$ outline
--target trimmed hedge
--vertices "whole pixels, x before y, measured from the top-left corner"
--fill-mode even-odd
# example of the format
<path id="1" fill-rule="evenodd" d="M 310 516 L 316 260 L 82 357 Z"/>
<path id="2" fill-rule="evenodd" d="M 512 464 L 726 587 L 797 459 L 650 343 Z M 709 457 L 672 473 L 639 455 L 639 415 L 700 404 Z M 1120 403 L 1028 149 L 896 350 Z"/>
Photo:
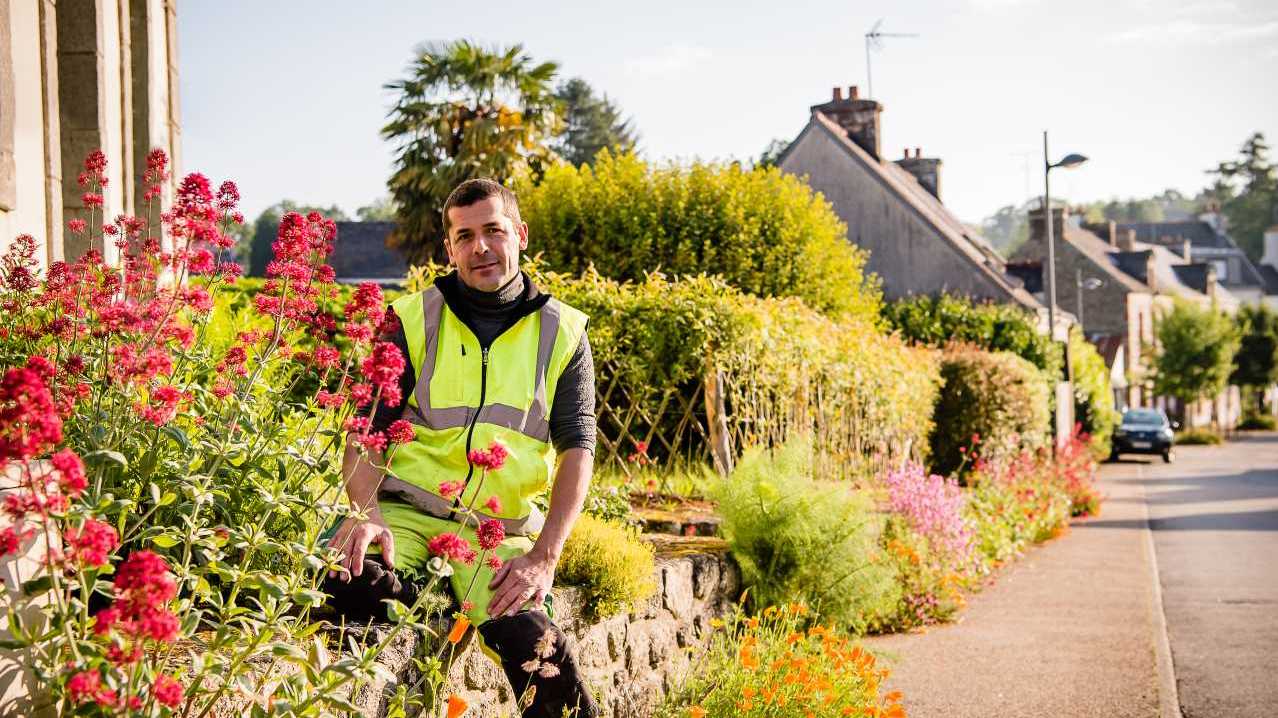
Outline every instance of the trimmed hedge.
<path id="1" fill-rule="evenodd" d="M 653 269 L 679 276 L 706 274 L 720 276 L 733 286 L 757 296 L 799 296 L 809 306 L 833 316 L 872 319 L 879 311 L 880 295 L 875 281 L 863 273 L 867 254 L 847 241 L 847 230 L 828 202 L 800 179 L 774 168 L 743 168 L 739 164 L 721 165 L 696 162 L 689 166 L 649 164 L 632 154 L 613 155 L 605 151 L 597 156 L 594 167 L 551 166 L 537 184 L 527 177 L 516 186 L 522 214 L 529 225 L 531 253 L 540 253 L 546 267 L 578 276 L 593 267 L 609 278 L 641 282 Z"/>
<path id="2" fill-rule="evenodd" d="M 987 461 L 1000 461 L 1016 453 L 1023 447 L 1032 449 L 1046 445 L 1050 434 L 1049 390 L 1039 371 L 1029 362 L 1009 352 L 988 352 L 970 347 L 953 347 L 943 354 L 940 371 L 944 383 L 934 413 L 935 427 L 931 436 L 933 467 L 938 473 L 950 474 L 964 467 L 974 451 Z"/>
<path id="3" fill-rule="evenodd" d="M 909 347 L 897 338 L 884 336 L 872 322 L 850 318 L 837 323 L 795 298 L 762 298 L 748 295 L 717 278 L 702 276 L 671 280 L 653 273 L 636 282 L 618 282 L 591 270 L 578 277 L 547 271 L 533 261 L 525 266 L 542 289 L 587 313 L 600 397 L 600 447 L 596 459 L 602 464 L 623 461 L 634 449 L 632 441 L 647 441 L 649 457 L 662 463 L 707 459 L 704 403 L 698 394 L 711 362 L 723 379 L 728 430 L 737 453 L 752 445 L 778 446 L 797 434 L 813 434 L 819 470 L 825 476 L 866 476 L 906 458 L 922 459 L 927 455 L 932 409 L 939 381 L 934 351 Z M 442 267 L 416 269 L 409 278 L 409 290 L 424 286 Z M 683 402 L 691 402 L 699 428 L 686 423 Z M 619 418 L 629 421 L 625 432 Z"/>

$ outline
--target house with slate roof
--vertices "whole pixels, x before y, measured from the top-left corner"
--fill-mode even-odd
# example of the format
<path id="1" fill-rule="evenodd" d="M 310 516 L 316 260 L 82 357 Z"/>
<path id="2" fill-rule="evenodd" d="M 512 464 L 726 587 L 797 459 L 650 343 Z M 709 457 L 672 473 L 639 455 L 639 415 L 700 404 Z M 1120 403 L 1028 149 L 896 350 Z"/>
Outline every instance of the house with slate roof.
<path id="1" fill-rule="evenodd" d="M 1227 289 L 1232 296 L 1244 303 L 1259 304 L 1266 294 L 1266 282 L 1261 272 L 1227 233 L 1224 218 L 1213 206 L 1194 220 L 1167 222 L 1135 223 L 1118 223 L 1116 229 L 1120 236 L 1133 232 L 1137 241 L 1166 248 L 1188 262 L 1210 264 L 1214 269 L 1216 281 Z"/>
<path id="2" fill-rule="evenodd" d="M 1152 396 L 1147 384 L 1146 348 L 1155 342 L 1154 325 L 1156 317 L 1181 300 L 1233 313 L 1241 303 L 1216 277 L 1216 265 L 1207 261 L 1189 261 L 1166 245 L 1139 242 L 1133 229 L 1120 233 L 1115 222 L 1086 228 L 1062 206 L 1053 209 L 1058 303 L 1069 309 L 1081 305 L 1083 332 L 1106 360 L 1113 376 L 1123 376 L 1124 382 L 1115 382 L 1117 404 L 1122 406 L 1158 406 L 1180 415 L 1182 409 L 1166 398 Z M 1030 291 L 1042 292 L 1046 253 L 1046 227 L 1042 209 L 1030 212 L 1030 236 L 1009 261 L 1009 270 L 1020 277 Z M 1236 389 L 1229 389 L 1214 404 L 1207 402 L 1183 412 L 1188 424 L 1207 423 L 1213 416 L 1226 425 L 1234 423 L 1240 411 Z M 1083 285 L 1093 278 L 1101 283 L 1096 289 L 1083 289 Z"/>
<path id="3" fill-rule="evenodd" d="M 1274 309 L 1278 309 L 1278 204 L 1274 209 L 1273 225 L 1263 234 L 1263 255 L 1257 268 L 1261 276 L 1264 289 L 1264 303 Z"/>
<path id="4" fill-rule="evenodd" d="M 402 285 L 409 269 L 408 263 L 400 253 L 386 247 L 386 238 L 395 226 L 395 222 L 373 222 L 347 221 L 337 223 L 337 236 L 330 262 L 336 272 L 336 281 L 346 284 L 373 282 L 385 287 Z"/>
<path id="5" fill-rule="evenodd" d="M 1019 279 L 1006 273 L 1005 262 L 984 237 L 958 219 L 942 202 L 941 159 L 924 156 L 920 149 L 905 150 L 903 158 L 893 161 L 882 157 L 880 143 L 880 118 L 883 108 L 878 101 L 860 98 L 857 86 L 851 86 L 845 98 L 840 87 L 835 87 L 830 101 L 810 107 L 808 123 L 777 161 L 784 172 L 805 178 L 810 186 L 824 195 L 848 229 L 848 240 L 868 251 L 868 270 L 879 276 L 886 298 L 895 299 L 918 294 L 931 295 L 946 292 L 981 300 L 1017 304 L 1039 315 L 1041 326 L 1046 327 L 1046 306 L 1023 287 Z M 1069 323 L 1068 313 L 1058 314 L 1058 323 Z"/>

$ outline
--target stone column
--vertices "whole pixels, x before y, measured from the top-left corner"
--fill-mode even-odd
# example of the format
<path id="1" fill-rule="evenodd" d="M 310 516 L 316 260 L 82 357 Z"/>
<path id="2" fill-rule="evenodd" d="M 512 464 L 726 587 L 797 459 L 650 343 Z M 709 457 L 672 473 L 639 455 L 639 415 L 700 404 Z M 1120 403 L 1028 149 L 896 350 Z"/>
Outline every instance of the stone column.
<path id="1" fill-rule="evenodd" d="M 16 206 L 16 170 L 14 150 L 16 109 L 12 43 L 11 38 L 9 0 L 0 0 L 0 211 L 12 211 Z"/>
<path id="2" fill-rule="evenodd" d="M 134 200 L 133 213 L 141 216 L 148 212 L 147 204 L 142 198 L 146 188 L 143 178 L 148 153 L 155 148 L 163 149 L 170 156 L 171 167 L 175 165 L 178 130 L 177 119 L 177 88 L 176 59 L 173 54 L 173 44 L 176 39 L 173 0 L 128 0 L 130 25 L 131 95 L 133 114 L 131 141 L 132 157 L 129 182 Z M 162 200 L 167 203 L 172 185 L 170 181 Z M 152 204 L 151 213 L 158 211 L 158 204 Z"/>
<path id="3" fill-rule="evenodd" d="M 121 18 L 127 19 L 127 10 L 116 0 L 60 0 L 56 9 L 58 83 L 63 201 L 63 211 L 66 218 L 79 217 L 99 223 L 125 211 L 125 200 L 130 193 L 124 190 L 125 165 L 124 116 L 131 113 L 131 107 L 123 106 L 122 76 L 124 49 L 121 33 Z M 82 207 L 81 198 L 83 191 L 76 182 L 85 156 L 94 149 L 103 149 L 109 160 L 105 207 L 92 217 Z M 67 259 L 77 258 L 91 247 L 83 237 L 67 233 L 63 250 Z M 113 248 L 109 246 L 105 250 L 109 258 Z"/>

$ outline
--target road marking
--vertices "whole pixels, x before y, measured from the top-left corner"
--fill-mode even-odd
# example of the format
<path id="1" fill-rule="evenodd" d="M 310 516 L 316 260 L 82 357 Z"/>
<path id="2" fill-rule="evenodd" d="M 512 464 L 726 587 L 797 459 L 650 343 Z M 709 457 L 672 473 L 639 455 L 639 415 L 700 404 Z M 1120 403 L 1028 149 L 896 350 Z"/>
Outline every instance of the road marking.
<path id="1" fill-rule="evenodd" d="M 1141 481 L 1142 506 L 1144 513 L 1144 550 L 1151 569 L 1151 586 L 1153 607 L 1152 614 L 1154 626 L 1155 651 L 1158 675 L 1160 714 L 1161 718 L 1183 718 L 1180 707 L 1173 658 L 1171 652 L 1155 546 L 1153 539 L 1147 486 Z M 1138 480 L 1144 478 L 1144 465 L 1136 466 Z"/>

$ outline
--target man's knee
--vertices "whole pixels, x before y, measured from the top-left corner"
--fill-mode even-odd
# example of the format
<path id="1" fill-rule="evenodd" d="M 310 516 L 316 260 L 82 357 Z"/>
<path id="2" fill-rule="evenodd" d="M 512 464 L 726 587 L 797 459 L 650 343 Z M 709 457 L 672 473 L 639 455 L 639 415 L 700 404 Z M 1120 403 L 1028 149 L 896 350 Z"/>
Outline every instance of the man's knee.
<path id="1" fill-rule="evenodd" d="M 410 582 L 401 580 L 383 561 L 380 555 L 374 554 L 364 558 L 361 576 L 327 578 L 321 589 L 329 596 L 328 605 L 335 611 L 353 622 L 366 622 L 370 620 L 388 621 L 385 600 L 393 599 L 410 606 L 415 601 L 418 593 L 416 587 Z"/>

